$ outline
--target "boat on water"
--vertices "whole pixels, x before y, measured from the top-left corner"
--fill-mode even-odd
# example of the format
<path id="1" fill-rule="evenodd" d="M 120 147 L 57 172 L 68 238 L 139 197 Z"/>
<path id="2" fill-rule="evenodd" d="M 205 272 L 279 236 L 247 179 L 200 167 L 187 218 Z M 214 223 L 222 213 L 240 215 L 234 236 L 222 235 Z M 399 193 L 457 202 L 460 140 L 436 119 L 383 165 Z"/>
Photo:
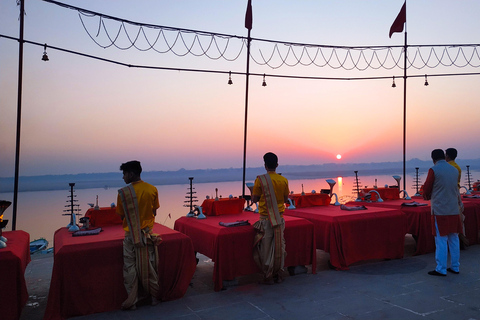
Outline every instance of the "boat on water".
<path id="1" fill-rule="evenodd" d="M 42 238 L 38 239 L 37 239 L 31 242 L 30 243 L 30 254 L 31 254 L 47 249 L 48 245 L 48 241 L 46 239 Z"/>

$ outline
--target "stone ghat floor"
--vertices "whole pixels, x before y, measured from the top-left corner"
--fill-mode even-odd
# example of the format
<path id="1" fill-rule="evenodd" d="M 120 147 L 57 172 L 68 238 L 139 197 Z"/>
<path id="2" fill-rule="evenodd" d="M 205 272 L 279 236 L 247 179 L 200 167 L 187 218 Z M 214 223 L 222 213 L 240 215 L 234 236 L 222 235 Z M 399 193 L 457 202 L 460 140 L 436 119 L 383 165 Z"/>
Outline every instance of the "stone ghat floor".
<path id="1" fill-rule="evenodd" d="M 230 286 L 219 292 L 214 292 L 212 278 L 213 264 L 209 258 L 199 254 L 200 261 L 190 287 L 182 299 L 161 303 L 154 307 L 147 305 L 138 307 L 136 311 L 114 311 L 73 318 L 78 320 L 125 319 L 249 319 L 449 319 L 480 319 L 480 245 L 471 246 L 466 250 L 461 251 L 461 266 L 459 275 L 448 273 L 447 277 L 430 276 L 426 273 L 435 267 L 434 253 L 418 256 L 412 256 L 415 244 L 411 236 L 407 235 L 405 245 L 405 255 L 403 259 L 384 261 L 368 261 L 352 265 L 348 271 L 335 271 L 328 268 L 328 253 L 317 250 L 317 274 L 312 274 L 309 268 L 308 273 L 287 277 L 283 283 L 270 286 L 259 285 L 260 274 L 237 278 L 238 284 Z M 21 320 L 38 320 L 43 318 L 53 263 L 53 254 L 40 255 L 32 255 L 32 261 L 27 268 L 26 277 L 30 298 L 22 313 Z"/>

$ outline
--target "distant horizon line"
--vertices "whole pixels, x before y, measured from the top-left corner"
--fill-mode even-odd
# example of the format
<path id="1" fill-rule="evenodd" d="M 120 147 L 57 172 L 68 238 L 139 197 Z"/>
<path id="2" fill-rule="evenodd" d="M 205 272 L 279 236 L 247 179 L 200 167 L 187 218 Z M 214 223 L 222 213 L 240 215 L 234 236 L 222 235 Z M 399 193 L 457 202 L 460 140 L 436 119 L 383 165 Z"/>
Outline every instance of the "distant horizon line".
<path id="1" fill-rule="evenodd" d="M 290 180 L 307 180 L 311 179 L 355 176 L 357 172 L 362 176 L 393 174 L 402 176 L 403 166 L 403 161 L 396 162 L 360 163 L 331 163 L 319 165 L 279 165 L 277 172 L 282 174 Z M 113 172 L 31 176 L 20 176 L 18 192 L 29 191 L 62 190 L 70 183 L 75 183 L 75 189 L 83 189 L 113 187 L 119 187 L 124 184 L 119 171 Z M 195 177 L 195 183 L 204 183 L 238 181 L 242 181 L 243 168 L 232 168 L 206 169 L 193 169 L 189 170 L 182 168 L 175 171 L 142 171 L 142 179 L 154 185 L 171 185 L 184 184 L 188 182 L 189 177 Z M 419 168 L 419 175 L 425 176 L 426 170 L 434 164 L 430 161 L 415 159 L 407 161 L 407 169 L 405 174 L 409 176 L 417 174 L 412 167 Z M 14 192 L 14 178 L 0 178 L 0 193 Z M 248 167 L 245 172 L 246 181 L 252 181 L 260 174 L 265 172 L 265 167 Z M 470 177 L 472 172 L 477 176 L 480 171 L 480 159 L 456 161 L 462 167 L 467 163 L 473 165 L 470 171 Z M 462 177 L 468 173 L 463 168 Z"/>
<path id="2" fill-rule="evenodd" d="M 403 164 L 403 161 L 384 161 L 380 162 L 346 162 L 348 163 L 331 162 L 320 164 L 297 165 L 295 164 L 279 164 L 279 168 L 286 167 L 320 167 L 325 166 L 330 167 L 328 170 L 332 169 L 330 166 L 339 167 L 351 166 L 358 165 L 356 166 L 376 165 L 380 164 L 384 165 L 389 164 L 393 165 L 399 164 Z M 120 171 L 109 171 L 107 172 L 91 172 L 69 173 L 46 174 L 28 175 L 21 175 L 18 177 L 29 178 L 55 176 L 66 176 L 85 175 L 118 173 Z M 182 167 L 182 168 L 175 170 L 151 170 L 141 172 L 143 173 L 168 172 L 193 171 L 229 170 L 244 169 L 240 167 L 206 168 L 187 169 Z M 423 165 L 433 166 L 431 160 L 423 160 L 416 158 L 412 158 L 405 163 L 415 162 L 419 162 Z M 474 162 L 479 162 L 480 166 L 480 157 L 476 159 L 457 159 L 457 162 L 462 164 L 468 161 Z M 0 179 L 13 179 L 15 176 L 0 176 Z M 254 169 L 263 168 L 263 166 L 259 166 L 255 167 L 248 167 L 245 169 Z M 472 168 L 470 169 L 475 171 L 480 170 L 480 167 L 478 169 Z"/>

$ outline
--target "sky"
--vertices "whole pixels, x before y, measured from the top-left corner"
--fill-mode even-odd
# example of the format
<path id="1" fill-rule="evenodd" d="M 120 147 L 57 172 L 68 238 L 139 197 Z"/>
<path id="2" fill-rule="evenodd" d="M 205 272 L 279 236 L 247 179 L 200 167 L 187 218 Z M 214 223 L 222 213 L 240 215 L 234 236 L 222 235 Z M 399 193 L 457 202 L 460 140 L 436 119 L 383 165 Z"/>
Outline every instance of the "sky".
<path id="1" fill-rule="evenodd" d="M 26 43 L 24 48 L 21 125 L 20 175 L 73 174 L 117 171 L 121 163 L 135 159 L 141 161 L 145 171 L 242 167 L 243 161 L 247 53 L 243 49 L 237 59 L 232 59 L 241 42 L 234 39 L 225 54 L 230 61 L 186 54 L 163 53 L 98 46 L 85 30 L 78 12 L 39 0 L 26 0 L 25 40 L 130 64 L 173 68 L 222 71 L 214 73 L 131 68 L 47 48 L 49 61 L 42 61 L 43 47 Z M 346 71 L 338 68 L 299 65 L 278 67 L 278 57 L 271 60 L 275 68 L 257 63 L 272 53 L 270 43 L 252 41 L 250 72 L 259 75 L 266 74 L 266 86 L 262 86 L 262 76 L 250 76 L 247 130 L 247 167 L 263 166 L 262 155 L 269 150 L 278 154 L 280 164 L 303 165 L 330 163 L 339 161 L 353 163 L 403 161 L 403 71 L 401 67 Z M 384 1 L 378 0 L 311 1 L 253 0 L 253 38 L 288 42 L 338 46 L 398 46 L 404 44 L 404 33 L 396 33 L 389 39 L 388 32 L 403 3 L 399 0 Z M 456 147 L 462 159 L 479 159 L 480 76 L 428 77 L 429 86 L 424 86 L 424 74 L 479 72 L 479 68 L 439 67 L 407 70 L 408 74 L 421 76 L 407 79 L 407 160 L 413 158 L 428 160 L 432 149 Z M 128 1 L 62 0 L 71 5 L 136 22 L 240 36 L 248 36 L 244 23 L 247 0 L 212 1 L 184 0 L 142 0 Z M 416 0 L 407 2 L 408 45 L 479 44 L 480 1 Z M 17 111 L 18 42 L 0 36 L 0 177 L 14 176 Z M 19 8 L 14 0 L 2 0 L 0 4 L 0 35 L 19 37 Z M 99 18 L 82 16 L 84 25 L 96 41 L 105 44 L 106 35 L 98 30 Z M 268 75 L 291 75 L 335 78 L 384 77 L 389 79 L 347 80 L 321 80 L 273 77 Z M 118 30 L 118 23 L 104 20 L 107 29 L 113 34 Z M 151 29 L 146 31 L 150 41 L 159 32 Z M 125 35 L 117 40 L 120 46 L 127 44 Z M 228 71 L 232 72 L 233 85 L 228 85 Z M 199 53 L 198 41 L 192 48 L 192 52 Z M 392 76 L 396 76 L 396 88 L 392 88 Z M 127 29 L 133 35 L 136 29 L 130 25 Z M 171 43 L 174 37 L 166 32 L 166 37 Z M 278 50 L 285 52 L 286 46 L 281 45 Z M 193 37 L 185 34 L 186 42 Z"/>

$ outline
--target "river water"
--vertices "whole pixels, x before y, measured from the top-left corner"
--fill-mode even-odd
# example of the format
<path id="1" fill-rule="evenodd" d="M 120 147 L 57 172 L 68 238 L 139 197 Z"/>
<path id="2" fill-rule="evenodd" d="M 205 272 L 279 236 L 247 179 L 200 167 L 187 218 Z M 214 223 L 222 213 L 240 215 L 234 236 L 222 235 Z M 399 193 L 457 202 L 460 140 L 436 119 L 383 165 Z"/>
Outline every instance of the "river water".
<path id="1" fill-rule="evenodd" d="M 70 188 L 67 184 L 65 190 L 47 191 L 23 192 L 18 193 L 16 230 L 23 230 L 29 233 L 31 240 L 43 237 L 49 241 L 49 246 L 53 246 L 53 239 L 55 230 L 67 226 L 70 221 L 70 216 L 62 216 L 70 198 Z M 156 222 L 173 228 L 175 220 L 189 212 L 189 208 L 184 201 L 188 201 L 187 194 L 189 187 L 188 181 L 183 185 L 163 185 L 157 186 L 159 194 L 160 208 L 157 212 Z M 99 207 L 109 206 L 116 202 L 117 188 L 106 189 L 97 188 L 73 190 L 82 216 L 89 207 L 88 203 L 96 203 L 97 195 Z M 196 184 L 194 179 L 193 187 L 198 199 L 197 205 L 201 205 L 206 196 L 215 197 L 217 188 L 219 197 L 227 197 L 231 195 L 237 198 L 242 192 L 242 181 L 206 183 Z M 355 177 L 336 177 L 333 192 L 337 194 L 341 203 L 356 199 L 356 193 L 353 192 Z M 321 189 L 329 189 L 327 182 L 323 179 L 303 179 L 301 180 L 289 180 L 290 191 L 301 193 L 303 184 L 303 191 L 307 193 L 313 190 L 319 193 Z M 377 176 L 362 176 L 358 178 L 360 186 L 366 187 L 390 185 L 396 185 L 396 181 L 389 175 L 379 175 Z M 411 197 L 416 191 L 414 184 L 414 176 L 407 176 L 406 190 Z M 11 231 L 12 205 L 4 212 L 4 219 L 10 219 L 9 223 L 4 230 Z M 13 193 L 0 193 L 0 200 L 13 201 Z M 480 172 L 474 172 L 472 176 L 474 182 L 480 178 Z M 419 177 L 421 184 L 427 175 Z M 245 193 L 250 194 L 247 187 Z M 403 186 L 403 181 L 399 184 Z"/>

